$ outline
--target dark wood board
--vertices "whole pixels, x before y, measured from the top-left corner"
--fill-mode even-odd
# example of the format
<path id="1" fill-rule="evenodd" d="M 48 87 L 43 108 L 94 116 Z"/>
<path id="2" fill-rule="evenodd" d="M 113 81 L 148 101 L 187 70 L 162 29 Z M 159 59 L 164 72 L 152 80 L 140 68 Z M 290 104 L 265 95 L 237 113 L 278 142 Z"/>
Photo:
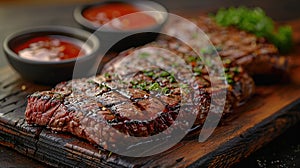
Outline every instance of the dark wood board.
<path id="1" fill-rule="evenodd" d="M 291 82 L 283 84 L 277 84 L 265 86 L 258 86 L 256 90 L 256 94 L 253 98 L 223 122 L 225 123 L 218 127 L 207 141 L 200 143 L 197 137 L 183 140 L 169 150 L 159 154 L 142 158 L 132 158 L 116 155 L 109 152 L 100 150 L 96 147 L 71 135 L 58 133 L 54 133 L 44 128 L 31 126 L 27 125 L 24 119 L 24 114 L 26 103 L 26 96 L 31 93 L 37 90 L 46 90 L 50 87 L 37 85 L 29 82 L 23 81 L 10 67 L 6 67 L 0 70 L 0 144 L 14 149 L 28 156 L 56 167 L 137 167 L 141 166 L 148 167 L 197 167 L 201 166 L 216 167 L 227 167 L 242 159 L 273 139 L 300 120 L 300 109 L 297 105 L 300 101 L 300 45 L 299 41 L 300 21 L 290 22 L 296 33 L 294 34 L 296 41 L 295 51 L 289 56 L 292 61 L 290 74 Z"/>

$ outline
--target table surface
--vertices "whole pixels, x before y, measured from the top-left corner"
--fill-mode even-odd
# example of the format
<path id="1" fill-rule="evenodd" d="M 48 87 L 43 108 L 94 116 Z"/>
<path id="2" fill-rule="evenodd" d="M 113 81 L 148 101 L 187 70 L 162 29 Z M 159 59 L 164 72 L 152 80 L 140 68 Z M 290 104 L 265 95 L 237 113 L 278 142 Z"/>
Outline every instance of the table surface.
<path id="1" fill-rule="evenodd" d="M 49 1 L 45 4 L 40 1 L 30 0 L 22 1 L 14 0 L 12 1 L 0 1 L 0 41 L 1 45 L 6 36 L 15 31 L 26 27 L 42 25 L 62 25 L 75 27 L 79 27 L 73 19 L 72 16 L 72 12 L 75 6 L 83 2 L 82 0 L 71 1 L 69 0 L 60 5 L 58 0 Z M 258 6 L 263 8 L 266 12 L 269 15 L 277 21 L 283 21 L 296 19 L 300 19 L 300 13 L 298 8 L 300 5 L 300 1 L 296 0 L 266 0 L 262 1 L 240 0 L 241 1 L 233 0 L 197 1 L 163 0 L 158 1 L 166 6 L 172 14 L 173 13 L 188 16 L 196 15 L 205 11 L 214 11 L 221 7 L 237 6 L 241 5 L 248 6 Z M 300 138 L 295 136 L 299 132 L 300 124 L 297 124 L 296 126 L 290 129 L 285 133 L 266 146 L 262 148 L 240 163 L 235 167 L 296 167 L 300 165 Z M 14 151 L 0 145 L 0 167 L 45 167 L 45 165 L 36 161 L 30 159 L 25 156 L 21 155 Z M 0 68 L 8 66 L 1 47 L 0 52 Z"/>

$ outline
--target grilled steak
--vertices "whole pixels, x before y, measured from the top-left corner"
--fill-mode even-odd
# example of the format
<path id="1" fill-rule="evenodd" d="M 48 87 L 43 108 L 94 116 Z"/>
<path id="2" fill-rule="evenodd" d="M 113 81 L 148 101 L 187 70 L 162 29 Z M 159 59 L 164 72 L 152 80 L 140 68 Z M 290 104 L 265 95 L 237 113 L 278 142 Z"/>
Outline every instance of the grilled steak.
<path id="1" fill-rule="evenodd" d="M 222 101 L 225 97 L 218 97 L 213 100 L 212 95 L 220 95 L 223 91 L 226 97 L 223 111 L 211 111 L 216 115 L 220 115 L 224 116 L 248 99 L 254 90 L 254 82 L 240 66 L 230 62 L 223 61 L 227 79 L 217 80 L 212 77 L 219 78 L 221 76 L 214 76 L 218 69 L 216 57 L 211 57 L 211 59 L 203 59 L 215 54 L 214 52 L 208 52 L 203 55 L 207 56 L 202 58 L 193 53 L 187 53 L 175 50 L 162 43 L 153 43 L 137 49 L 132 49 L 122 53 L 114 60 L 105 67 L 101 75 L 94 77 L 74 80 L 60 83 L 50 91 L 37 92 L 29 96 L 25 115 L 28 123 L 46 126 L 55 131 L 61 131 L 70 133 L 106 148 L 108 144 L 113 145 L 122 136 L 146 137 L 158 134 L 166 130 L 172 126 L 176 129 L 185 131 L 186 126 L 190 116 L 194 116 L 195 122 L 188 124 L 202 125 L 210 109 L 218 105 L 222 106 Z M 183 118 L 182 122 L 175 121 L 179 117 Z"/>
<path id="2" fill-rule="evenodd" d="M 272 76 L 276 75 L 277 80 L 279 75 L 284 75 L 287 70 L 288 66 L 288 59 L 283 56 L 279 56 L 278 50 L 274 45 L 269 43 L 265 38 L 255 36 L 255 35 L 240 30 L 234 27 L 226 27 L 218 26 L 213 20 L 213 19 L 207 16 L 201 16 L 192 20 L 195 24 L 199 28 L 206 34 L 218 51 L 223 60 L 229 60 L 243 66 L 246 71 L 252 76 L 258 76 L 262 75 L 266 76 L 270 75 Z M 199 37 L 194 33 L 196 28 L 193 25 L 187 24 L 182 20 L 175 20 L 171 21 L 165 30 L 166 33 L 185 40 L 191 42 L 190 45 L 192 45 L 196 43 Z M 175 39 L 162 37 L 160 40 L 167 40 L 167 44 L 172 48 L 178 46 L 178 45 L 173 44 L 177 41 Z"/>

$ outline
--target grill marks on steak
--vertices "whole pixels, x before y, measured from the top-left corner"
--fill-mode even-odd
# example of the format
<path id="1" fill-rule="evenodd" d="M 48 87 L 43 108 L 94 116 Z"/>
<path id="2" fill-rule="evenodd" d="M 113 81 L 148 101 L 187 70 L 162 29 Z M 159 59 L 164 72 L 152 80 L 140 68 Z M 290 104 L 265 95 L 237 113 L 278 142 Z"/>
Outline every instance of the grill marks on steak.
<path id="1" fill-rule="evenodd" d="M 151 44 L 140 50 L 130 50 L 122 54 L 107 67 L 103 74 L 96 77 L 84 79 L 78 79 L 61 83 L 50 91 L 40 92 L 35 93 L 28 97 L 28 105 L 26 109 L 26 119 L 29 124 L 34 124 L 43 125 L 55 131 L 69 132 L 77 136 L 106 148 L 108 143 L 113 144 L 124 136 L 146 137 L 160 133 L 166 130 L 173 124 L 179 129 L 184 127 L 185 123 L 174 122 L 179 114 L 184 117 L 193 114 L 196 118 L 195 125 L 203 125 L 211 105 L 211 93 L 217 93 L 222 89 L 227 89 L 227 96 L 223 116 L 231 112 L 233 108 L 249 97 L 253 91 L 253 81 L 243 70 L 237 71 L 229 64 L 224 66 L 229 68 L 227 73 L 232 75 L 232 81 L 229 86 L 222 83 L 211 89 L 211 84 L 205 64 L 202 60 L 197 60 L 196 55 L 188 55 L 178 52 L 173 52 L 178 55 L 175 59 L 173 54 L 167 52 L 152 48 L 158 44 Z M 163 60 L 152 63 L 143 59 L 136 59 L 142 55 L 145 55 Z M 181 104 L 184 96 L 188 97 L 192 96 L 193 100 L 198 104 Z M 196 94 L 189 94 L 189 86 L 193 86 L 197 90 Z M 177 69 L 177 73 L 171 74 L 173 69 Z M 193 80 L 189 79 L 188 72 L 192 75 Z M 178 82 L 187 82 L 187 84 L 182 85 Z M 182 110 L 181 114 L 178 110 Z"/>
<path id="2" fill-rule="evenodd" d="M 58 94 L 49 91 L 43 92 L 43 94 L 40 94 L 40 92 L 37 92 L 30 96 L 28 99 L 27 109 L 32 109 L 24 114 L 26 114 L 26 118 L 29 122 L 30 123 L 35 124 L 46 125 L 49 123 L 50 119 L 59 107 L 62 100 L 61 99 L 62 97 Z"/>
<path id="3" fill-rule="evenodd" d="M 211 95 L 213 91 L 216 95 L 223 89 L 227 89 L 227 98 L 224 109 L 224 115 L 231 112 L 233 108 L 241 105 L 254 93 L 254 85 L 253 81 L 243 69 L 242 67 L 232 62 L 223 61 L 226 74 L 228 85 L 226 85 L 222 82 L 216 85 L 212 88 L 209 75 L 207 70 L 208 66 L 213 72 L 214 66 L 214 60 L 209 60 L 211 65 L 206 65 L 209 64 L 207 60 L 203 60 L 195 53 L 190 50 L 186 50 L 182 52 L 177 48 L 175 49 L 169 46 L 169 43 L 163 40 L 156 43 L 152 43 L 137 49 L 128 50 L 112 61 L 104 69 L 104 73 L 116 73 L 121 72 L 122 76 L 130 74 L 135 70 L 145 69 L 157 66 L 163 67 L 171 72 L 172 72 L 172 67 L 178 71 L 175 74 L 176 79 L 186 79 L 191 80 L 189 84 L 199 92 L 192 98 L 198 102 L 199 112 L 195 124 L 198 125 L 202 125 L 210 108 L 211 102 Z M 176 106 L 176 103 L 172 103 L 172 100 L 168 100 L 170 97 L 161 96 L 160 99 L 168 102 L 168 105 Z M 138 59 L 139 55 L 149 55 L 149 59 Z M 180 95 L 180 88 L 175 88 L 177 94 Z M 209 52 L 204 55 L 204 59 L 209 54 L 214 54 Z M 191 73 L 192 77 L 186 75 L 187 73 Z M 152 61 L 154 60 L 160 60 L 158 61 Z M 172 53 L 166 52 L 171 51 Z M 181 62 L 183 59 L 184 63 Z"/>
<path id="4" fill-rule="evenodd" d="M 149 93 L 139 89 L 135 89 L 130 86 L 126 88 L 116 89 L 109 88 L 108 86 L 112 79 L 100 77 L 88 79 L 80 79 L 62 83 L 56 86 L 52 91 L 38 92 L 32 95 L 28 99 L 28 105 L 26 111 L 26 119 L 29 124 L 45 125 L 55 131 L 63 131 L 70 132 L 80 137 L 87 139 L 92 142 L 105 146 L 108 139 L 105 139 L 105 131 L 111 130 L 113 127 L 126 134 L 134 136 L 148 136 L 156 134 L 164 130 L 170 126 L 176 117 L 177 112 L 171 111 L 168 107 L 167 102 L 172 101 L 171 107 L 180 102 L 180 99 L 175 100 L 171 96 L 163 95 L 169 98 L 162 101 L 155 97 L 151 97 Z M 46 116 L 47 121 L 43 118 L 38 117 L 42 115 Z M 55 106 L 50 106 L 46 103 L 51 103 Z M 162 113 L 169 113 L 162 115 Z"/>
<path id="5" fill-rule="evenodd" d="M 184 118 L 193 114 L 196 118 L 194 125 L 202 125 L 204 122 L 212 104 L 220 104 L 222 98 L 211 101 L 212 93 L 219 95 L 225 89 L 227 90 L 224 111 L 222 114 L 224 116 L 231 112 L 233 108 L 240 105 L 252 95 L 254 91 L 254 85 L 253 81 L 243 69 L 240 65 L 233 61 L 229 61 L 223 60 L 228 84 L 221 82 L 212 87 L 212 78 L 208 73 L 208 66 L 213 72 L 215 69 L 215 60 L 207 60 L 200 58 L 189 48 L 181 44 L 170 39 L 162 39 L 156 43 L 152 43 L 140 48 L 129 50 L 120 54 L 116 59 L 112 61 L 104 68 L 104 72 L 100 75 L 95 77 L 84 79 L 78 79 L 66 82 L 62 82 L 50 91 L 36 92 L 28 97 L 28 104 L 26 110 L 26 119 L 29 124 L 34 124 L 46 126 L 55 131 L 60 131 L 69 132 L 77 136 L 106 148 L 108 143 L 113 144 L 124 136 L 146 137 L 158 134 L 166 130 L 170 132 L 169 127 L 174 125 L 178 129 L 183 129 L 187 123 L 174 121 L 180 116 Z M 207 48 L 204 55 L 208 56 L 214 53 Z M 190 98 L 194 101 L 185 101 Z M 220 115 L 218 112 L 214 115 Z"/>
<path id="6" fill-rule="evenodd" d="M 272 44 L 268 42 L 265 38 L 259 37 L 253 34 L 240 30 L 234 27 L 224 27 L 217 25 L 213 19 L 207 16 L 202 15 L 197 18 L 191 19 L 208 37 L 217 50 L 219 55 L 221 56 L 223 60 L 229 60 L 233 62 L 244 67 L 247 72 L 251 75 L 268 75 L 276 73 L 277 75 L 282 74 L 287 70 L 288 66 L 288 60 L 285 56 L 280 56 L 277 48 Z M 186 24 L 181 21 L 175 20 L 164 30 L 169 34 L 173 35 L 176 37 L 180 37 L 185 40 L 191 42 L 192 45 L 195 45 L 200 37 L 196 34 L 190 32 L 196 32 L 196 27 Z M 167 40 L 169 47 L 174 49 L 178 48 L 173 39 L 162 37 L 161 40 Z M 189 48 L 183 46 L 185 45 L 180 44 L 181 50 L 189 50 Z"/>

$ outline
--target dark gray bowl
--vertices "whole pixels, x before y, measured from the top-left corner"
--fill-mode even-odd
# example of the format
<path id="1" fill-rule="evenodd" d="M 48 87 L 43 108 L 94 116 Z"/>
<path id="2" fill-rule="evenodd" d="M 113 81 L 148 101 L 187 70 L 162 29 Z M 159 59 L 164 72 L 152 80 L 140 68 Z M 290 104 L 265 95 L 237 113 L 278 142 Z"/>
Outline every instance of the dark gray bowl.
<path id="1" fill-rule="evenodd" d="M 104 42 L 101 46 L 101 50 L 105 52 L 108 50 L 121 51 L 133 47 L 140 46 L 155 40 L 168 18 L 167 9 L 161 5 L 157 3 L 152 1 L 128 0 L 116 0 L 112 1 L 104 1 L 76 7 L 73 14 L 75 21 L 79 24 L 85 29 L 91 32 L 96 34 L 100 39 L 100 40 Z M 120 30 L 109 28 L 100 27 L 95 26 L 92 22 L 88 20 L 82 15 L 83 11 L 91 7 L 96 6 L 103 5 L 109 3 L 125 3 L 130 4 L 139 8 L 143 11 L 146 11 L 153 16 L 157 23 L 155 25 L 139 29 L 131 30 Z"/>
<path id="2" fill-rule="evenodd" d="M 78 73 L 74 76 L 79 77 L 84 77 L 89 75 L 91 68 L 97 66 L 95 60 L 99 56 L 99 52 L 100 42 L 98 38 L 90 33 L 83 30 L 78 29 L 69 27 L 59 26 L 44 26 L 42 27 L 37 27 L 25 29 L 17 32 L 10 35 L 4 40 L 3 47 L 4 52 L 8 61 L 11 65 L 24 79 L 38 83 L 52 85 L 62 81 L 68 80 L 72 78 L 74 66 L 80 65 L 85 68 L 81 74 Z M 30 38 L 38 36 L 43 36 L 46 35 L 58 35 L 65 36 L 73 38 L 80 40 L 91 49 L 87 55 L 72 59 L 63 60 L 59 61 L 39 61 L 23 58 L 13 51 L 14 47 L 24 42 Z"/>

